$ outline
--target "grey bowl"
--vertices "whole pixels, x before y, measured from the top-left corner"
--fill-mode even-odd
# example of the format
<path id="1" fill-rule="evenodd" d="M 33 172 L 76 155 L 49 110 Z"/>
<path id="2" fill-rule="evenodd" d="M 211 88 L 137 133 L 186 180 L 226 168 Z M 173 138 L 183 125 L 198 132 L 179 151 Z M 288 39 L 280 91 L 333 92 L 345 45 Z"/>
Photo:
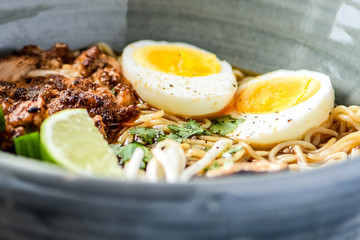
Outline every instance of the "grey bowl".
<path id="1" fill-rule="evenodd" d="M 299 173 L 282 172 L 277 174 L 241 175 L 212 180 L 197 179 L 187 184 L 157 184 L 129 183 L 107 179 L 88 178 L 76 176 L 52 165 L 23 158 L 0 152 L 0 239 L 7 239 L 164 239 L 232 239 L 236 240 L 267 239 L 360 239 L 360 159 L 355 159 L 336 165 Z M 281 68 L 288 69 L 298 69 L 305 68 L 322 72 L 331 76 L 336 92 L 336 102 L 342 104 L 360 104 L 360 82 L 359 78 L 360 60 L 360 5 L 354 1 L 286 0 L 282 1 L 268 0 L 239 1 L 233 0 L 183 0 L 108 0 L 104 1 L 88 0 L 66 1 L 26 0 L 9 1 L 0 0 L 0 52 L 5 54 L 26 44 L 36 44 L 46 48 L 58 41 L 68 43 L 72 49 L 79 48 L 98 41 L 104 41 L 120 51 L 126 43 L 141 39 L 150 39 L 188 42 L 207 49 L 236 66 L 256 72 L 265 72 Z"/>

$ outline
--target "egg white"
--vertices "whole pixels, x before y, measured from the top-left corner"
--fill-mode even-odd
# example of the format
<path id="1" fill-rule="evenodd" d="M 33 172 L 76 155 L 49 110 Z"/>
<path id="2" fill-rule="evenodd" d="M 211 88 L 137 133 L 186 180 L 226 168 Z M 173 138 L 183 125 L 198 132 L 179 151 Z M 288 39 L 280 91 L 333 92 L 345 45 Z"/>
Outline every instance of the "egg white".
<path id="1" fill-rule="evenodd" d="M 145 101 L 156 108 L 161 109 L 174 114 L 190 117 L 202 116 L 216 113 L 226 107 L 231 101 L 236 91 L 237 85 L 236 78 L 233 73 L 231 65 L 225 61 L 217 60 L 221 67 L 220 73 L 211 74 L 206 76 L 190 77 L 184 77 L 156 71 L 145 67 L 137 62 L 133 57 L 134 51 L 139 48 L 151 45 L 175 45 L 189 47 L 209 54 L 209 52 L 189 44 L 177 42 L 171 43 L 163 41 L 157 42 L 149 40 L 142 40 L 131 44 L 124 48 L 121 62 L 124 76 L 133 86 L 138 95 Z"/>
<path id="2" fill-rule="evenodd" d="M 237 112 L 233 109 L 230 113 L 231 117 L 246 119 L 243 123 L 239 124 L 235 130 L 226 136 L 237 139 L 244 140 L 249 143 L 262 146 L 267 146 L 284 141 L 297 139 L 304 135 L 306 131 L 314 127 L 320 126 L 323 122 L 327 120 L 329 113 L 334 106 L 334 91 L 330 79 L 327 75 L 313 71 L 303 70 L 298 71 L 280 70 L 259 76 L 239 86 L 239 91 L 252 84 L 271 79 L 288 76 L 306 76 L 318 80 L 321 84 L 320 89 L 312 96 L 308 99 L 292 107 L 280 112 L 263 114 L 245 114 Z"/>

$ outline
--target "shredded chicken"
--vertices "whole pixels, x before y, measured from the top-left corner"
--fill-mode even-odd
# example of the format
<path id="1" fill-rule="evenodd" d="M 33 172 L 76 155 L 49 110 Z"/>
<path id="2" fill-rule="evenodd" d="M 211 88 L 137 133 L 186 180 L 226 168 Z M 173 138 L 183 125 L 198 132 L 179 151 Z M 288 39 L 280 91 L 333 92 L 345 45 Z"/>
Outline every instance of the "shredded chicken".
<path id="1" fill-rule="evenodd" d="M 5 115 L 6 129 L 0 133 L 0 149 L 8 149 L 12 147 L 14 138 L 34 129 L 39 129 L 42 122 L 45 118 L 61 110 L 72 108 L 85 108 L 93 119 L 100 131 L 109 142 L 114 141 L 121 127 L 132 123 L 140 115 L 140 110 L 134 106 L 134 96 L 132 88 L 124 82 L 119 63 L 112 57 L 105 55 L 96 45 L 82 52 L 76 57 L 66 44 L 56 43 L 50 50 L 45 51 L 36 46 L 27 46 L 11 55 L 0 59 L 0 103 Z"/>
<path id="2" fill-rule="evenodd" d="M 37 57 L 29 56 L 19 56 L 11 55 L 9 56 L 1 59 L 0 62 L 0 77 L 1 81 L 10 82 L 16 82 L 20 80 L 30 71 L 36 68 L 36 66 L 38 62 L 39 61 Z"/>
<path id="3" fill-rule="evenodd" d="M 216 177 L 229 175 L 240 172 L 259 172 L 257 173 L 266 172 L 276 172 L 281 171 L 287 169 L 287 165 L 285 164 L 280 163 L 276 163 L 265 160 L 254 160 L 251 162 L 239 162 L 235 163 L 228 167 L 223 167 L 206 172 L 206 176 L 209 177 Z"/>

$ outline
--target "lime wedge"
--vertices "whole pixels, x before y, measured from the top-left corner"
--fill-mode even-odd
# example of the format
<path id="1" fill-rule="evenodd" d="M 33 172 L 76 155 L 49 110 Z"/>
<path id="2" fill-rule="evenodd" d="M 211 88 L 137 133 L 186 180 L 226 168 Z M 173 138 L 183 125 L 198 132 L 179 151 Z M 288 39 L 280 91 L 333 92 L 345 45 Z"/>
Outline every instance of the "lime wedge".
<path id="1" fill-rule="evenodd" d="M 0 132 L 5 130 L 6 124 L 4 114 L 2 109 L 0 105 Z"/>
<path id="2" fill-rule="evenodd" d="M 88 114 L 86 110 L 82 109 L 69 109 L 57 113 L 49 117 L 42 123 L 40 131 L 41 155 L 42 159 L 54 162 L 73 172 L 93 176 L 118 177 L 122 177 L 122 168 L 118 163 L 118 159 L 103 136 L 95 126 L 93 121 Z"/>

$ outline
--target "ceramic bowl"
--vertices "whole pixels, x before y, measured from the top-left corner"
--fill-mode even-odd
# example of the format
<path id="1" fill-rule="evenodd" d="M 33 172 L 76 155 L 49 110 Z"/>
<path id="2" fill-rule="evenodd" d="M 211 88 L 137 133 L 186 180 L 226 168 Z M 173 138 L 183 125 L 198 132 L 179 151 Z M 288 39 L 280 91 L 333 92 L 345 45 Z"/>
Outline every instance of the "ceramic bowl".
<path id="1" fill-rule="evenodd" d="M 262 239 L 360 239 L 360 158 L 330 166 L 299 173 L 285 172 L 274 174 L 241 174 L 219 179 L 196 179 L 186 184 L 157 184 L 133 183 L 103 179 L 79 177 L 56 166 L 0 152 L 0 239 L 77 239 L 207 239 L 228 239 L 239 240 Z M 323 72 L 331 77 L 336 93 L 336 102 L 342 105 L 360 104 L 360 43 L 360 5 L 356 1 L 338 0 L 321 1 L 315 0 L 286 0 L 282 1 L 256 0 L 251 1 L 239 0 L 128 0 L 69 0 L 57 1 L 35 0 L 0 0 L 0 53 L 4 55 L 27 44 L 35 44 L 48 49 L 54 42 L 66 42 L 73 49 L 84 47 L 95 42 L 104 41 L 119 51 L 128 43 L 136 40 L 147 39 L 188 42 L 209 50 L 238 67 L 260 73 L 278 69 L 308 69 Z"/>

